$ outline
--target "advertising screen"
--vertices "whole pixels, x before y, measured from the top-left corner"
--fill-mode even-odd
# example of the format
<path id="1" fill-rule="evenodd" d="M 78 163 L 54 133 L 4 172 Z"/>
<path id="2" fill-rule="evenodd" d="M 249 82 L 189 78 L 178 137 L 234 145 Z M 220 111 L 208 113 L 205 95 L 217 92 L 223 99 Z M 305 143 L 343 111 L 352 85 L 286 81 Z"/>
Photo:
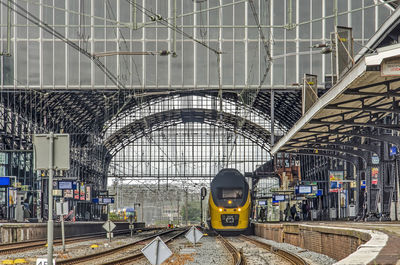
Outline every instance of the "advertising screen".
<path id="1" fill-rule="evenodd" d="M 372 168 L 371 171 L 371 183 L 372 185 L 376 185 L 378 184 L 379 168 L 375 167 L 376 168 Z"/>
<path id="2" fill-rule="evenodd" d="M 81 201 L 85 201 L 86 200 L 85 191 L 85 185 L 81 185 L 80 188 L 80 199 Z"/>
<path id="3" fill-rule="evenodd" d="M 67 190 L 63 190 L 64 198 L 73 198 L 73 191 L 71 188 L 70 190 L 66 189 Z"/>
<path id="4" fill-rule="evenodd" d="M 79 191 L 80 190 L 76 189 L 74 191 L 74 198 L 75 200 L 79 200 Z"/>
<path id="5" fill-rule="evenodd" d="M 329 171 L 329 179 L 330 183 L 329 192 L 338 192 L 338 188 L 342 188 L 341 187 L 340 181 L 339 183 L 337 182 L 344 179 L 344 172 L 342 171 Z"/>
<path id="6" fill-rule="evenodd" d="M 91 199 L 91 186 L 86 186 L 86 201 L 89 201 L 90 203 Z"/>

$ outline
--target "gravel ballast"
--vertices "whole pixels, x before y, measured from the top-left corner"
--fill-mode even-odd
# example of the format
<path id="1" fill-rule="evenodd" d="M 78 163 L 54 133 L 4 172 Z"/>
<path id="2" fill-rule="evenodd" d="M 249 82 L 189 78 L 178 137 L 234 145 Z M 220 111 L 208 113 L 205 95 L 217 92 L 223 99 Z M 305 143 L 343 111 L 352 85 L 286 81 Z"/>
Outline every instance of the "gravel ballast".
<path id="1" fill-rule="evenodd" d="M 333 259 L 328 256 L 318 253 L 307 250 L 290 244 L 284 243 L 280 243 L 270 240 L 255 236 L 250 236 L 253 238 L 259 241 L 264 242 L 273 246 L 274 247 L 279 248 L 292 253 L 296 254 L 304 259 L 310 263 L 310 265 L 329 265 L 333 264 L 338 261 Z"/>
<path id="2" fill-rule="evenodd" d="M 163 265 L 209 265 L 213 264 L 220 265 L 229 265 L 233 264 L 233 259 L 230 253 L 219 241 L 216 237 L 210 237 L 206 236 L 202 238 L 199 243 L 197 243 L 195 247 L 183 236 L 176 239 L 170 244 L 168 246 L 174 254 L 170 258 L 163 263 Z M 130 264 L 141 265 L 149 265 L 148 261 L 142 259 Z"/>
<path id="3" fill-rule="evenodd" d="M 246 260 L 247 264 L 256 265 L 290 265 L 290 263 L 284 260 L 278 256 L 256 245 L 241 239 L 237 237 L 229 237 L 228 240 L 234 247 L 242 252 Z"/>
<path id="4" fill-rule="evenodd" d="M 94 253 L 133 242 L 158 232 L 160 231 L 150 231 L 148 232 L 144 232 L 133 236 L 132 238 L 127 236 L 121 236 L 115 237 L 110 243 L 107 238 L 101 239 L 95 239 L 82 242 L 70 243 L 71 244 L 66 243 L 66 252 L 62 254 L 62 245 L 54 246 L 54 255 L 57 256 L 57 259 L 64 259 L 87 255 L 88 254 Z M 39 257 L 46 257 L 47 253 L 47 247 L 43 246 L 42 248 L 35 249 L 18 253 L 8 254 L 2 255 L 0 259 L 0 265 L 3 260 L 14 260 L 18 258 L 23 258 L 30 264 L 36 264 L 36 259 Z M 91 245 L 95 244 L 99 247 L 91 250 Z"/>

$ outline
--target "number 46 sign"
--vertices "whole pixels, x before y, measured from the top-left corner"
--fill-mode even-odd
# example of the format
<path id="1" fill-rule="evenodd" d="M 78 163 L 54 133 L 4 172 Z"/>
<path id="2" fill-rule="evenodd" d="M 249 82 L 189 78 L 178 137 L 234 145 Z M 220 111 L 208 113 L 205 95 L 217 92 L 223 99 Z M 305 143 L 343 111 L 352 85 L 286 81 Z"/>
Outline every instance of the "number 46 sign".
<path id="1" fill-rule="evenodd" d="M 47 258 L 37 258 L 36 263 L 36 265 L 48 265 L 47 260 Z M 53 265 L 56 265 L 56 262 L 54 258 L 53 261 Z"/>

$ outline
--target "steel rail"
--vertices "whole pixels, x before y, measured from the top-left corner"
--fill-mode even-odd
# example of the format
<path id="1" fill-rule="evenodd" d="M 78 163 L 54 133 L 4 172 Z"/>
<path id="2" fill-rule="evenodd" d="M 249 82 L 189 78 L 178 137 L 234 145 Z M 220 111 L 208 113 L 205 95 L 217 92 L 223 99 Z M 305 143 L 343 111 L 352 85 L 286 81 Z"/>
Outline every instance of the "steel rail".
<path id="1" fill-rule="evenodd" d="M 143 253 L 138 251 L 138 252 L 126 257 L 118 259 L 103 263 L 100 265 L 116 265 L 129 263 L 138 259 L 140 259 L 144 257 L 144 255 Z M 170 243 L 176 238 L 187 232 L 190 229 L 186 229 L 181 231 L 180 232 L 163 242 L 165 243 Z"/>
<path id="2" fill-rule="evenodd" d="M 240 238 L 244 240 L 248 241 L 262 248 L 267 250 L 272 253 L 277 255 L 282 258 L 294 265 L 309 265 L 309 263 L 304 260 L 304 259 L 297 255 L 288 251 L 273 246 L 269 244 L 241 234 Z"/>
<path id="3" fill-rule="evenodd" d="M 234 264 L 237 265 L 245 265 L 247 264 L 245 259 L 242 253 L 238 250 L 226 239 L 220 235 L 218 235 L 217 238 L 221 241 L 224 246 L 232 255 L 234 260 Z"/>
<path id="4" fill-rule="evenodd" d="M 112 255 L 119 252 L 126 250 L 146 241 L 153 239 L 158 236 L 164 235 L 173 232 L 178 231 L 176 230 L 167 230 L 144 238 L 131 243 L 130 243 L 104 251 L 86 255 L 84 256 L 80 256 L 62 260 L 57 260 L 56 263 L 57 265 L 72 264 L 76 264 L 85 262 L 89 261 Z"/>
<path id="5" fill-rule="evenodd" d="M 38 241 L 36 240 L 27 241 L 19 242 L 14 243 L 0 244 L 0 254 L 10 254 L 14 253 L 23 252 L 39 248 L 44 247 L 47 242 L 46 240 L 42 240 Z M 67 244 L 85 241 L 92 239 L 103 239 L 107 232 L 99 232 L 97 233 L 92 233 L 78 236 L 70 237 L 66 238 L 66 242 Z M 130 229 L 124 229 L 120 230 L 114 231 L 114 235 L 121 235 L 130 233 Z M 163 228 L 138 228 L 133 231 L 146 231 L 159 230 Z M 61 239 L 57 238 L 54 242 L 55 245 L 61 245 L 62 243 Z"/>

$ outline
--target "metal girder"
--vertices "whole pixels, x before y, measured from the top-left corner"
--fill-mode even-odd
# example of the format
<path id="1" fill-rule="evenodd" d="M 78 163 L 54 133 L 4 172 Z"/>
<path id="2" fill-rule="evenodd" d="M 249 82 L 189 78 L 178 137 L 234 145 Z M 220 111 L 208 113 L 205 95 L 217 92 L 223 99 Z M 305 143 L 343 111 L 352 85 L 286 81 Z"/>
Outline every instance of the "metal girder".
<path id="1" fill-rule="evenodd" d="M 367 127 L 371 127 L 385 129 L 389 130 L 400 131 L 400 126 L 396 124 L 378 124 L 369 122 L 363 123 L 356 122 L 350 121 L 337 121 L 333 122 L 329 121 L 323 121 L 315 119 L 310 121 L 310 124 L 314 124 L 331 125 L 345 125 L 354 126 Z"/>
<path id="2" fill-rule="evenodd" d="M 315 156 L 321 156 L 333 158 L 338 159 L 340 159 L 351 163 L 357 167 L 358 165 L 358 160 L 356 157 L 349 155 L 343 155 L 327 153 L 324 152 L 312 153 L 305 151 L 300 150 L 298 151 L 280 151 L 280 153 L 286 153 L 302 155 Z"/>
<path id="3" fill-rule="evenodd" d="M 368 154 L 358 150 L 351 150 L 341 149 L 337 149 L 326 147 L 320 147 L 304 146 L 300 146 L 302 147 L 288 145 L 284 147 L 290 149 L 294 149 L 303 150 L 301 149 L 310 150 L 318 150 L 318 152 L 321 150 L 325 151 L 329 151 L 336 152 L 345 153 L 350 155 L 355 156 L 362 158 L 365 162 L 366 164 L 368 161 Z"/>
<path id="4" fill-rule="evenodd" d="M 297 141 L 293 140 L 290 142 L 298 143 L 302 143 L 310 145 L 315 145 L 313 144 L 320 145 L 318 144 L 327 145 L 331 145 L 347 147 L 355 148 L 368 151 L 374 153 L 378 155 L 380 154 L 380 149 L 379 147 L 374 145 L 360 144 L 353 144 L 350 142 L 324 142 L 320 141 L 316 142 L 304 141 Z M 317 146 L 316 149 L 318 149 Z"/>
<path id="5" fill-rule="evenodd" d="M 388 135 L 377 135 L 361 133 L 351 132 L 347 132 L 333 131 L 332 130 L 326 131 L 315 131 L 304 129 L 300 131 L 303 132 L 310 133 L 314 133 L 318 135 L 323 134 L 339 135 L 343 135 L 355 137 L 363 137 L 373 139 L 379 141 L 385 141 L 396 145 L 400 148 L 400 137 Z M 307 136 L 310 137 L 312 136 Z"/>
<path id="6" fill-rule="evenodd" d="M 201 109 L 190 109 L 177 109 L 156 113 L 135 121 L 122 128 L 107 138 L 104 144 L 113 156 L 114 155 L 128 144 L 155 131 L 171 126 L 187 122 L 199 122 L 215 126 L 221 127 L 230 131 L 236 132 L 246 138 L 247 138 L 264 149 L 268 150 L 270 138 L 270 133 L 260 126 L 246 119 L 242 127 L 237 131 L 238 126 L 237 121 L 241 118 L 232 114 L 223 112 L 218 112 L 217 110 Z"/>
<path id="7" fill-rule="evenodd" d="M 325 108 L 327 109 L 342 110 L 347 110 L 362 111 L 381 112 L 387 113 L 391 113 L 400 114 L 400 109 L 396 109 L 390 108 L 385 109 L 376 107 L 365 107 L 361 108 L 353 107 L 344 107 L 329 105 Z"/>
<path id="8" fill-rule="evenodd" d="M 348 92 L 353 92 L 360 91 L 360 90 L 374 87 L 381 86 L 385 86 L 388 92 L 389 90 L 390 92 L 390 85 L 391 83 L 400 81 L 400 78 L 394 78 L 396 79 L 387 80 L 379 82 L 373 83 L 372 83 L 365 85 L 351 88 L 343 93 L 347 94 L 345 93 Z"/>

